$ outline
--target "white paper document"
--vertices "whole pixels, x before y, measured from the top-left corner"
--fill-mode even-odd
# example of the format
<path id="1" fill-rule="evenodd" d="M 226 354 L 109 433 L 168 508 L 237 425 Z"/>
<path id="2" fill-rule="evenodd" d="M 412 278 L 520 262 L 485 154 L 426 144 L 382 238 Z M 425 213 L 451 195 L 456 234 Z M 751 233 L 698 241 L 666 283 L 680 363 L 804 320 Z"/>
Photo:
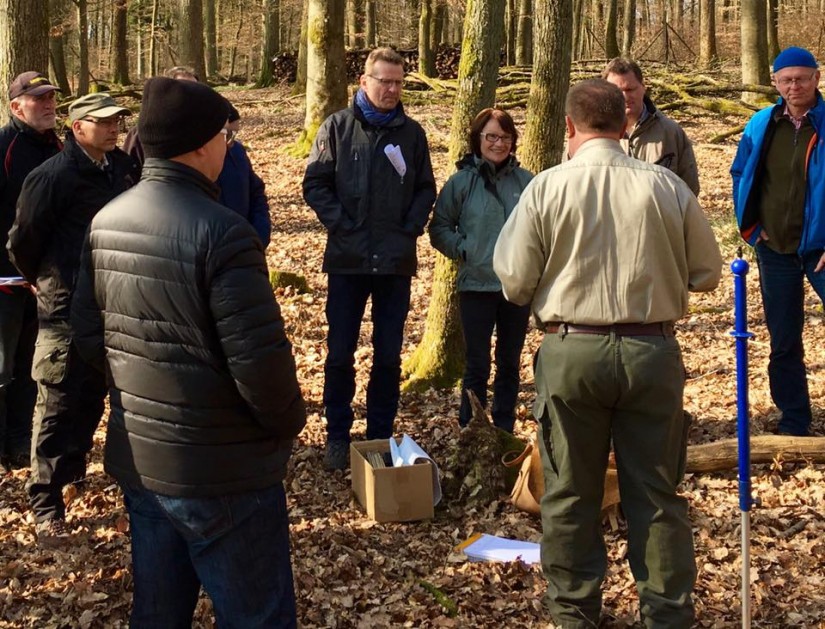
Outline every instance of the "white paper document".
<path id="1" fill-rule="evenodd" d="M 528 565 L 540 563 L 540 545 L 536 543 L 509 539 L 487 534 L 476 534 L 457 548 L 473 561 L 485 561 L 510 562 L 519 560 Z"/>
<path id="2" fill-rule="evenodd" d="M 406 173 L 407 168 L 400 146 L 389 144 L 384 147 L 384 152 L 395 169 L 399 176 L 403 178 Z"/>
<path id="3" fill-rule="evenodd" d="M 12 277 L 0 277 L 0 286 L 25 285 L 29 283 L 23 277 L 19 276 L 14 276 Z"/>
<path id="4" fill-rule="evenodd" d="M 425 460 L 431 462 L 433 473 L 433 504 L 437 505 L 440 501 L 442 497 L 442 493 L 440 485 L 440 477 L 438 468 L 434 460 L 410 437 L 405 433 L 399 446 L 394 438 L 389 438 L 390 450 L 394 468 L 406 465 L 412 465 Z"/>

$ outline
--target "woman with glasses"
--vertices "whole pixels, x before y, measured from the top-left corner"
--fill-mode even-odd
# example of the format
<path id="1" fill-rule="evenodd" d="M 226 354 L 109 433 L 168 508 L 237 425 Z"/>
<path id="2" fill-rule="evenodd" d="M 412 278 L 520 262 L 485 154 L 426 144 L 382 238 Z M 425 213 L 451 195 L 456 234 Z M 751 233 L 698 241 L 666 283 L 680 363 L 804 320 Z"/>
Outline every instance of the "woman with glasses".
<path id="1" fill-rule="evenodd" d="M 493 388 L 492 418 L 496 426 L 509 432 L 513 431 L 519 382 L 520 355 L 524 344 L 529 315 L 529 306 L 517 306 L 506 301 L 492 266 L 493 253 L 498 235 L 533 175 L 519 166 L 515 156 L 518 135 L 512 118 L 504 110 L 488 108 L 481 111 L 471 123 L 469 142 L 472 151 L 457 163 L 458 170 L 446 183 L 438 197 L 429 230 L 432 245 L 444 255 L 459 262 L 457 285 L 460 313 L 466 348 L 466 365 L 463 379 L 459 423 L 464 427 L 471 420 L 472 412 L 466 392 L 471 389 L 486 407 L 488 382 L 491 370 L 490 350 L 494 328 L 496 332 L 495 362 L 496 370 Z"/>
<path id="2" fill-rule="evenodd" d="M 264 182 L 254 171 L 245 148 L 236 138 L 240 127 L 240 115 L 236 108 L 230 104 L 228 120 L 223 131 L 227 144 L 227 149 L 223 169 L 217 181 L 221 190 L 219 202 L 242 215 L 255 229 L 265 248 L 269 245 L 271 234 L 271 220 Z"/>

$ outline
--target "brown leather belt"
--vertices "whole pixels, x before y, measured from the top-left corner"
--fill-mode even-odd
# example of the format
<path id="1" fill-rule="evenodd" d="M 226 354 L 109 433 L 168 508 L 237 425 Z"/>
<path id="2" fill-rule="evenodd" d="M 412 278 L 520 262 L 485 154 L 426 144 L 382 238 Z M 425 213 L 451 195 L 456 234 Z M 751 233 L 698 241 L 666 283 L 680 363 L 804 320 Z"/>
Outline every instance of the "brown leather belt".
<path id="1" fill-rule="evenodd" d="M 618 336 L 661 336 L 670 337 L 674 336 L 674 326 L 672 322 L 642 323 L 621 323 L 609 325 L 582 325 L 554 322 L 544 324 L 544 331 L 548 334 L 557 333 L 561 330 L 561 334 L 579 334 L 608 335 L 612 333 Z"/>

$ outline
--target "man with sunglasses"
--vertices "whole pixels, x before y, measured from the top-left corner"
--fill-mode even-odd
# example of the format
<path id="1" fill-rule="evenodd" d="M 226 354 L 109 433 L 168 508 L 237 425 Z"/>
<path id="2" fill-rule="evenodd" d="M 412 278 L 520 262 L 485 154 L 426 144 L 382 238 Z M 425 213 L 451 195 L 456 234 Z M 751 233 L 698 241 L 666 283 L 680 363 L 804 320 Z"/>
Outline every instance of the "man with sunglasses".
<path id="1" fill-rule="evenodd" d="M 820 73 L 816 59 L 808 50 L 791 46 L 780 53 L 773 63 L 773 81 L 781 96 L 777 104 L 755 113 L 744 130 L 731 170 L 735 213 L 742 237 L 754 247 L 759 268 L 763 307 L 771 344 L 768 372 L 772 398 L 781 413 L 775 432 L 803 437 L 809 434 L 812 415 L 807 383 L 802 333 L 804 322 L 804 281 L 805 277 L 820 300 L 825 299 L 825 215 L 822 208 L 825 197 L 825 103 L 818 89 Z"/>
<path id="2" fill-rule="evenodd" d="M 329 284 L 326 312 L 329 328 L 323 399 L 327 417 L 327 444 L 324 464 L 327 469 L 344 469 L 348 466 L 350 433 L 354 418 L 352 405 L 355 389 L 354 355 L 368 298 L 372 299 L 373 343 L 374 352 L 366 402 L 367 439 L 383 439 L 391 437 L 399 400 L 403 332 L 410 302 L 411 277 L 417 272 L 416 241 L 422 235 L 437 193 L 425 133 L 421 126 L 406 115 L 400 101 L 404 76 L 403 58 L 391 48 L 377 48 L 370 53 L 351 107 L 331 115 L 318 130 L 303 182 L 304 197 L 328 232 L 323 265 Z"/>
<path id="3" fill-rule="evenodd" d="M 138 163 L 116 147 L 122 117 L 132 113 L 105 93 L 95 93 L 78 99 L 68 108 L 70 129 L 66 134 L 64 150 L 32 171 L 25 180 L 18 202 L 15 222 L 9 234 L 8 250 L 12 261 L 26 280 L 36 288 L 39 327 L 32 372 L 38 386 L 38 399 L 34 414 L 32 470 L 28 485 L 31 506 L 35 516 L 38 543 L 47 547 L 67 537 L 62 486 L 84 479 L 86 471 L 86 456 L 91 448 L 93 435 L 102 415 L 106 390 L 105 376 L 81 358 L 72 342 L 73 334 L 69 319 L 84 236 L 93 217 L 105 204 L 137 182 L 139 175 Z"/>

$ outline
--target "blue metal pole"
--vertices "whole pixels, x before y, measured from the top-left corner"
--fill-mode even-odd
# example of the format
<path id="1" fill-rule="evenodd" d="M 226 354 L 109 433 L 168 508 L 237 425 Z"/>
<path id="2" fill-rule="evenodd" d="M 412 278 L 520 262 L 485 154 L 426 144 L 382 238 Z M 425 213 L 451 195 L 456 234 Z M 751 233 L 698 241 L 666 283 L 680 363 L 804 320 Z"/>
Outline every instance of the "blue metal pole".
<path id="1" fill-rule="evenodd" d="M 748 374 L 748 341 L 753 335 L 747 331 L 746 277 L 750 266 L 741 256 L 741 252 L 731 265 L 731 270 L 734 276 L 735 320 L 734 331 L 730 333 L 736 340 L 737 394 L 738 475 L 739 485 L 739 500 L 741 516 L 742 578 L 741 590 L 742 606 L 742 628 L 749 629 L 751 625 L 750 598 L 750 511 L 754 503 L 751 490 L 750 465 Z"/>

